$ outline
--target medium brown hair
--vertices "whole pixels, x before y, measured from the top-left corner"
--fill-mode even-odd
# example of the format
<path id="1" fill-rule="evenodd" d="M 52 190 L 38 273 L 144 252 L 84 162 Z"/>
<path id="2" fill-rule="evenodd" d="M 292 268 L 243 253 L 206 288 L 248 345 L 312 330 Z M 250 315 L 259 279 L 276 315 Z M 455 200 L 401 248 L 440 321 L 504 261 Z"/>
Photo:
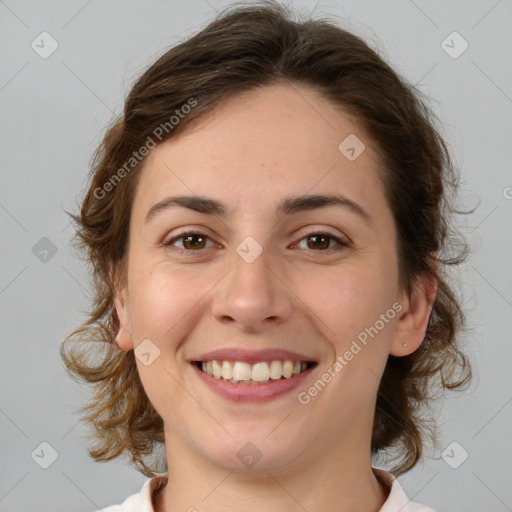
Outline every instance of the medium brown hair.
<path id="1" fill-rule="evenodd" d="M 266 1 L 243 5 L 233 4 L 195 35 L 165 52 L 136 82 L 127 97 L 123 114 L 111 124 L 93 158 L 89 185 L 78 215 L 69 214 L 75 223 L 78 247 L 87 251 L 86 259 L 92 266 L 93 295 L 87 321 L 66 336 L 59 351 L 72 377 L 95 385 L 91 401 L 80 409 L 94 433 L 88 437 L 96 442 L 88 453 L 98 461 L 107 461 L 124 454 L 130 456 L 131 463 L 146 476 L 153 476 L 166 463 L 160 458 L 149 461 L 164 444 L 163 421 L 150 402 L 139 379 L 134 353 L 119 350 L 113 341 L 120 327 L 114 304 L 114 290 L 125 278 L 131 205 L 144 159 L 137 160 L 148 141 L 161 143 L 199 121 L 225 99 L 250 89 L 274 84 L 305 85 L 313 87 L 334 106 L 354 116 L 378 148 L 385 194 L 396 224 L 400 285 L 409 292 L 421 275 L 435 275 L 437 292 L 423 344 L 413 353 L 402 358 L 390 355 L 379 387 L 371 442 L 372 454 L 397 452 L 391 459 L 398 461 L 390 471 L 398 475 L 412 468 L 421 457 L 427 435 L 436 442 L 434 420 L 423 414 L 440 389 L 464 389 L 472 377 L 469 361 L 460 346 L 460 336 L 466 320 L 446 274 L 446 266 L 461 264 L 468 255 L 468 246 L 463 242 L 457 255 L 451 255 L 459 235 L 450 224 L 458 178 L 434 115 L 416 88 L 400 77 L 363 39 L 329 21 L 308 19 L 298 22 L 284 6 Z M 113 282 L 108 271 L 115 267 L 120 281 Z M 177 123 L 168 121 L 178 111 L 185 113 Z"/>

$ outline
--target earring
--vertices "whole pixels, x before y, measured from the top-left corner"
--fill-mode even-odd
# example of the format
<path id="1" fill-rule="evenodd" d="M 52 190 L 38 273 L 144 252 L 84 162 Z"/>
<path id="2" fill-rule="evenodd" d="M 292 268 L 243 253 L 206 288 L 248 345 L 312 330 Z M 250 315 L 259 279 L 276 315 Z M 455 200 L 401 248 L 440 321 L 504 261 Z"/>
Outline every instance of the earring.
<path id="1" fill-rule="evenodd" d="M 403 345 L 404 348 L 408 346 L 407 345 L 405 342 Z"/>

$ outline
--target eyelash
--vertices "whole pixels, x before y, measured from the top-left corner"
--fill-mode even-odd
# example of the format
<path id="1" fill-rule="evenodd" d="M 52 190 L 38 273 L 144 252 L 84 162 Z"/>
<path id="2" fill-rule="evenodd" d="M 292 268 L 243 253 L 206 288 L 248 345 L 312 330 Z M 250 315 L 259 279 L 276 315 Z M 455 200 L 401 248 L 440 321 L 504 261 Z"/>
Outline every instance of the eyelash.
<path id="1" fill-rule="evenodd" d="M 315 231 L 304 236 L 299 242 L 313 236 L 322 235 L 338 243 L 339 247 L 331 247 L 330 249 L 314 251 L 317 252 L 331 253 L 331 251 L 338 251 L 350 247 L 350 243 L 347 241 L 331 234 L 327 232 L 319 231 Z M 191 254 L 191 253 L 204 251 L 206 248 L 195 250 L 184 249 L 176 247 L 172 247 L 173 243 L 188 236 L 200 236 L 211 240 L 210 238 L 202 233 L 195 231 L 188 231 L 182 233 L 175 237 L 167 241 L 163 242 L 163 246 L 170 248 L 179 252 Z"/>

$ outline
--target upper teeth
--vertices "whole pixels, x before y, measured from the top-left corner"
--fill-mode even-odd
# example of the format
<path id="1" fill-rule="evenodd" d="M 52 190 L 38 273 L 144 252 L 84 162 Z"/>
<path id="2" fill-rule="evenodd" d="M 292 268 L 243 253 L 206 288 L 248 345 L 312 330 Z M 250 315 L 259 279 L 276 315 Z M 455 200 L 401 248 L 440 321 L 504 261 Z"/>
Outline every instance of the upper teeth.
<path id="1" fill-rule="evenodd" d="M 289 378 L 302 372 L 307 369 L 307 363 L 298 361 L 295 363 L 289 360 L 283 361 L 259 362 L 251 365 L 249 363 L 236 361 L 237 362 L 213 360 L 202 362 L 202 370 L 212 376 L 233 382 L 247 381 L 264 382 L 270 379 L 276 380 L 282 377 Z"/>

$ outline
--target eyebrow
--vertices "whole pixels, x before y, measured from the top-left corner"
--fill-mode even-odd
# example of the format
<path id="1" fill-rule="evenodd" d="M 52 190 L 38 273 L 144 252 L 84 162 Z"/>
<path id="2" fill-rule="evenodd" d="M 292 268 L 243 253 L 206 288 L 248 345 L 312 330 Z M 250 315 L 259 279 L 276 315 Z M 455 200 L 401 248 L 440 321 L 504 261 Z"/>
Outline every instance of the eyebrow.
<path id="1" fill-rule="evenodd" d="M 305 195 L 286 198 L 276 207 L 276 213 L 278 216 L 289 215 L 300 212 L 312 210 L 334 205 L 346 208 L 353 213 L 359 216 L 366 224 L 371 225 L 372 223 L 370 215 L 357 203 L 339 194 L 316 194 L 314 195 Z M 215 199 L 202 196 L 189 196 L 182 195 L 164 198 L 160 201 L 150 208 L 146 215 L 144 223 L 148 223 L 159 214 L 174 207 L 183 207 L 201 213 L 226 217 L 227 211 L 225 205 Z"/>

